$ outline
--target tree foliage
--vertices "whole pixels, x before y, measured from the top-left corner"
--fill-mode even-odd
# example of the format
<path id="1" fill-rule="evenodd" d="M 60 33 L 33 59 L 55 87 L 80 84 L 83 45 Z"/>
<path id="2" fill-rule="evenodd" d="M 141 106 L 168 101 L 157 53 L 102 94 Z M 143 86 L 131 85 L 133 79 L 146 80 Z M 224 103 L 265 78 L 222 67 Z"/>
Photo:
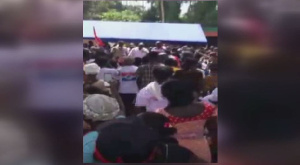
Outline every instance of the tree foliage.
<path id="1" fill-rule="evenodd" d="M 152 6 L 146 10 L 144 6 L 137 6 L 123 5 L 121 1 L 83 1 L 84 19 L 104 20 L 117 21 L 130 21 L 153 22 L 162 22 L 162 11 L 164 12 L 165 22 L 174 23 L 182 22 L 189 23 L 200 23 L 204 26 L 217 26 L 217 17 L 218 13 L 216 8 L 217 4 L 217 1 L 163 1 L 163 10 L 161 10 L 162 1 L 148 1 Z M 182 3 L 189 3 L 190 5 L 187 13 L 180 17 Z"/>
<path id="2" fill-rule="evenodd" d="M 209 3 L 206 1 L 196 1 L 198 2 L 191 3 L 191 4 L 187 13 L 184 15 L 183 20 L 184 22 L 191 23 L 200 23 L 205 26 L 217 26 L 217 19 L 218 13 L 216 8 L 217 4 L 217 1 L 209 1 Z"/>
<path id="3" fill-rule="evenodd" d="M 141 21 L 141 17 L 136 13 L 134 11 L 128 10 L 124 10 L 120 12 L 116 10 L 110 10 L 110 11 L 103 13 L 98 17 L 102 20 L 111 21 L 122 21 L 126 22 L 128 21 L 133 22 L 137 22 Z"/>

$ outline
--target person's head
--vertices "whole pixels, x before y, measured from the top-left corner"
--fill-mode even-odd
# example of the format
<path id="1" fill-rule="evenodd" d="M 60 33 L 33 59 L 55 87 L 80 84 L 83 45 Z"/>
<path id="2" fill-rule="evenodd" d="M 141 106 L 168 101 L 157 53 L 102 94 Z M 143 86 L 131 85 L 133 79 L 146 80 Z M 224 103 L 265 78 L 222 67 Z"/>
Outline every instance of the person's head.
<path id="1" fill-rule="evenodd" d="M 129 45 L 129 49 L 130 47 L 131 49 L 135 47 L 135 44 L 134 43 L 130 43 Z"/>
<path id="2" fill-rule="evenodd" d="M 171 54 L 174 55 L 178 54 L 178 48 L 175 47 L 171 49 Z"/>
<path id="3" fill-rule="evenodd" d="M 209 68 L 211 72 L 212 73 L 216 73 L 214 74 L 218 73 L 218 64 L 216 63 L 211 63 L 209 66 Z"/>
<path id="4" fill-rule="evenodd" d="M 173 67 L 178 67 L 178 65 L 177 61 L 173 58 L 167 58 L 164 63 L 166 66 Z"/>
<path id="5" fill-rule="evenodd" d="M 144 124 L 143 120 L 137 117 L 130 117 L 132 118 L 118 119 L 104 123 L 98 127 L 97 132 L 100 132 L 96 141 L 96 149 L 94 154 L 94 158 L 99 161 L 103 163 L 133 163 L 150 162 L 154 161 L 156 157 L 156 153 L 155 149 L 160 140 L 159 132 L 150 128 Z"/>
<path id="6" fill-rule="evenodd" d="M 149 56 L 147 55 L 143 57 L 142 60 L 142 64 L 144 65 L 149 63 Z"/>
<path id="7" fill-rule="evenodd" d="M 172 76 L 173 72 L 173 71 L 170 67 L 166 66 L 156 66 L 155 68 L 154 66 L 153 73 L 153 74 L 155 81 L 159 83 L 160 84 L 166 81 Z"/>
<path id="8" fill-rule="evenodd" d="M 197 68 L 198 61 L 194 58 L 193 58 L 187 57 L 189 58 L 185 58 L 182 65 L 182 69 L 185 70 L 192 70 Z"/>
<path id="9" fill-rule="evenodd" d="M 90 49 L 92 46 L 94 46 L 94 42 L 93 41 L 89 41 L 88 44 Z"/>
<path id="10" fill-rule="evenodd" d="M 95 63 L 100 67 L 102 68 L 107 66 L 108 64 L 108 60 L 109 62 L 108 58 L 104 57 L 99 57 L 95 59 Z"/>
<path id="11" fill-rule="evenodd" d="M 87 43 L 83 43 L 83 48 L 88 48 L 88 44 Z"/>
<path id="12" fill-rule="evenodd" d="M 171 80 L 164 83 L 161 88 L 162 95 L 169 101 L 169 103 L 168 107 L 180 107 L 187 106 L 191 104 L 192 104 L 195 99 L 196 95 L 196 91 L 197 92 L 192 83 L 193 82 L 181 80 Z"/>
<path id="13" fill-rule="evenodd" d="M 158 52 L 150 52 L 148 55 L 148 59 L 150 63 L 153 63 L 158 62 L 159 57 Z"/>
<path id="14" fill-rule="evenodd" d="M 144 46 L 144 45 L 141 41 L 141 43 L 139 43 L 138 47 L 140 48 L 138 49 L 142 49 Z"/>
<path id="15" fill-rule="evenodd" d="M 92 85 L 92 84 L 86 83 L 88 84 L 84 84 L 83 89 L 84 94 L 89 94 L 87 95 L 96 94 L 100 94 L 108 96 L 109 96 L 111 95 L 107 92 L 109 91 L 104 91 L 100 89 L 99 88 Z"/>
<path id="16" fill-rule="evenodd" d="M 124 46 L 124 42 L 123 41 L 119 41 L 118 44 L 119 47 L 123 47 Z"/>
<path id="17" fill-rule="evenodd" d="M 157 41 L 155 45 L 156 45 L 157 48 L 162 48 L 163 44 L 162 42 L 158 41 Z"/>
<path id="18" fill-rule="evenodd" d="M 196 60 L 199 61 L 200 59 L 203 55 L 202 53 L 198 52 L 196 52 L 195 55 L 194 55 Z"/>
<path id="19" fill-rule="evenodd" d="M 123 66 L 130 66 L 134 64 L 135 60 L 134 58 L 129 57 L 125 57 L 123 62 Z"/>
<path id="20" fill-rule="evenodd" d="M 120 111 L 120 108 L 118 102 L 113 98 L 106 95 L 100 94 L 90 94 L 84 99 L 83 104 L 83 114 L 86 120 L 90 120 L 94 128 L 97 125 L 93 125 L 97 123 L 99 124 L 105 121 L 108 121 L 116 118 Z"/>
<path id="21" fill-rule="evenodd" d="M 96 80 L 96 77 L 97 75 L 100 71 L 100 67 L 95 63 L 91 63 L 89 64 L 85 64 L 83 69 L 88 81 L 92 81 Z"/>
<path id="22" fill-rule="evenodd" d="M 174 135 L 177 131 L 177 129 L 175 128 L 167 128 L 166 129 L 165 124 L 169 122 L 169 119 L 163 115 L 159 114 L 160 113 L 150 112 L 145 112 L 137 115 L 138 118 L 141 118 L 146 125 L 151 128 L 158 131 L 161 135 L 168 136 Z"/>
<path id="23" fill-rule="evenodd" d="M 90 56 L 89 50 L 87 49 L 83 49 L 83 61 L 85 62 L 89 60 Z"/>

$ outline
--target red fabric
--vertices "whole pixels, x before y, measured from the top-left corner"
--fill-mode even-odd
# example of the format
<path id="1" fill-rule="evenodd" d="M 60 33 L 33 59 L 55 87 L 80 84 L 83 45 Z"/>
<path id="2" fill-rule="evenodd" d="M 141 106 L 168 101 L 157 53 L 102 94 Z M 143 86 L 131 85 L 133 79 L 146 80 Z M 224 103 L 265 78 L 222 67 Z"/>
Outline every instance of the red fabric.
<path id="1" fill-rule="evenodd" d="M 177 61 L 178 67 L 181 67 L 180 59 L 176 56 L 174 56 L 176 61 Z"/>
<path id="2" fill-rule="evenodd" d="M 212 116 L 214 112 L 215 108 L 214 106 L 207 104 L 205 104 L 205 110 L 199 115 L 192 117 L 187 117 L 187 118 L 171 116 L 170 114 L 169 118 L 168 116 L 170 123 L 174 124 L 186 122 L 190 121 L 201 120 L 205 120 Z"/>
<path id="3" fill-rule="evenodd" d="M 95 40 L 99 47 L 100 46 L 105 46 L 105 45 L 101 39 L 97 37 L 96 31 L 94 26 L 93 28 Z"/>
<path id="4" fill-rule="evenodd" d="M 95 158 L 103 163 L 124 163 L 124 162 L 121 157 L 119 157 L 117 158 L 116 162 L 111 162 L 105 158 L 104 157 L 96 147 L 94 154 Z M 156 152 L 155 148 L 154 150 L 150 155 L 147 160 L 146 160 L 140 163 L 147 163 L 153 160 L 154 160 L 155 156 L 155 150 Z"/>

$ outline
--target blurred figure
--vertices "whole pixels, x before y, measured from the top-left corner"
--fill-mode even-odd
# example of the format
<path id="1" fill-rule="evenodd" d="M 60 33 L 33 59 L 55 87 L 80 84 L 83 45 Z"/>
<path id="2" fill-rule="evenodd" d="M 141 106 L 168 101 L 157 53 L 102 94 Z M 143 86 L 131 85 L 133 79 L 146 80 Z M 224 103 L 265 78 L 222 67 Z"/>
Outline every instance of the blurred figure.
<path id="1" fill-rule="evenodd" d="M 154 48 L 151 49 L 151 52 L 157 52 L 158 54 L 161 53 L 165 53 L 165 49 L 163 47 L 163 43 L 159 41 L 157 41 Z"/>
<path id="2" fill-rule="evenodd" d="M 136 83 L 136 78 L 137 80 L 136 73 L 138 67 L 134 66 L 134 59 L 130 57 L 126 57 L 123 64 L 118 70 L 120 75 L 119 82 L 119 92 L 124 104 L 126 116 L 129 116 L 135 114 L 133 113 L 134 107 L 134 100 L 138 91 L 138 87 Z"/>
<path id="3" fill-rule="evenodd" d="M 161 91 L 161 85 L 166 81 L 172 76 L 173 72 L 171 68 L 166 66 L 156 66 L 153 71 L 153 76 L 154 74 L 155 81 L 148 84 L 147 86 L 143 88 L 138 92 L 135 105 L 138 112 L 144 111 L 148 111 L 152 112 L 159 108 L 163 108 L 167 106 L 168 103 L 166 99 L 162 96 Z"/>
<path id="4" fill-rule="evenodd" d="M 181 69 L 178 67 L 178 65 L 177 61 L 173 58 L 167 58 L 164 63 L 165 65 L 171 67 L 173 70 L 175 72 Z"/>
<path id="5" fill-rule="evenodd" d="M 108 122 L 102 125 L 95 131 L 85 135 L 83 139 L 84 143 L 84 151 L 83 155 L 84 163 L 164 163 L 202 162 L 204 161 L 197 160 L 192 152 L 180 146 L 173 139 L 173 142 L 165 143 L 166 139 L 171 139 L 172 133 L 162 134 L 144 122 L 144 117 L 139 118 L 135 117 L 134 118 L 120 119 Z M 153 117 L 157 119 L 160 117 Z"/>
<path id="6" fill-rule="evenodd" d="M 137 84 L 139 88 L 140 89 L 144 88 L 147 85 L 154 80 L 153 72 L 152 72 L 154 67 L 161 64 L 158 61 L 158 53 L 156 52 L 150 52 L 147 56 L 149 62 L 146 64 L 139 67 L 138 68 L 137 73 L 136 71 L 137 77 Z"/>
<path id="7" fill-rule="evenodd" d="M 122 60 L 122 58 L 128 55 L 128 49 L 124 46 L 124 42 L 123 41 L 119 41 L 117 46 L 116 46 L 111 49 L 111 51 L 113 58 L 114 61 L 118 61 L 120 57 Z"/>
<path id="8" fill-rule="evenodd" d="M 135 60 L 135 64 L 136 66 L 140 66 L 141 64 L 142 58 L 146 56 L 149 52 L 146 48 L 145 48 L 143 43 L 139 43 L 138 47 L 136 47 L 132 49 L 131 50 L 128 56 L 134 58 Z"/>
<path id="9" fill-rule="evenodd" d="M 213 63 L 209 65 L 210 72 L 208 76 L 205 77 L 204 82 L 204 87 L 203 91 L 206 93 L 209 92 L 210 94 L 212 90 L 218 87 L 218 65 L 217 63 Z"/>
<path id="10" fill-rule="evenodd" d="M 96 62 L 99 67 L 101 68 L 98 74 L 97 75 L 97 79 L 100 80 L 104 80 L 106 82 L 110 82 L 116 80 L 120 79 L 119 78 L 119 73 L 117 69 L 111 67 L 109 63 L 109 59 L 106 57 L 98 57 L 95 62 Z"/>
<path id="11" fill-rule="evenodd" d="M 91 130 L 94 130 L 97 126 L 105 121 L 111 120 L 115 118 L 119 115 L 121 115 L 121 112 L 120 107 L 116 99 L 115 98 L 100 94 L 93 94 L 86 97 L 83 102 L 83 110 L 84 120 L 91 128 Z M 123 114 L 122 116 L 118 116 L 120 117 L 124 117 Z"/>
<path id="12" fill-rule="evenodd" d="M 91 84 L 96 87 L 100 90 L 105 91 L 107 91 L 106 85 L 107 86 L 103 80 L 98 80 L 96 77 L 100 71 L 100 67 L 96 64 L 95 63 L 91 63 L 89 64 L 85 64 L 83 69 L 86 76 L 86 79 L 84 83 L 87 84 Z"/>
<path id="13" fill-rule="evenodd" d="M 198 62 L 193 58 L 186 58 L 184 62 L 183 60 L 182 69 L 177 71 L 176 71 L 173 77 L 174 78 L 180 80 L 188 81 L 192 82 L 193 87 L 198 91 L 198 95 L 199 94 L 202 92 L 203 88 L 203 73 L 197 69 L 197 64 Z"/>
<path id="14" fill-rule="evenodd" d="M 198 99 L 197 92 L 191 83 L 191 82 L 175 80 L 171 80 L 162 85 L 162 92 L 163 96 L 167 99 L 169 103 L 166 108 L 155 111 L 166 116 L 170 120 L 169 127 L 173 127 L 177 128 L 177 133 L 175 136 L 179 142 L 179 144 L 187 148 L 193 152 L 197 157 L 202 159 L 208 162 L 211 162 L 211 155 L 209 145 L 204 135 L 204 126 L 206 122 L 213 114 L 215 110 L 215 107 L 209 104 L 197 102 L 195 101 Z"/>

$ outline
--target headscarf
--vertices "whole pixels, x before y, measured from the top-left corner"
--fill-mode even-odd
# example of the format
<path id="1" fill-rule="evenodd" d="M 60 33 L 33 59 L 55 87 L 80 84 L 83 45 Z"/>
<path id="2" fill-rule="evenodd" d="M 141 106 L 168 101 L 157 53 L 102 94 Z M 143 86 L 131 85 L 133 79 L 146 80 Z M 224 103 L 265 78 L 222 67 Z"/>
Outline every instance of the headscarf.
<path id="1" fill-rule="evenodd" d="M 88 63 L 90 64 L 85 64 L 83 69 L 86 75 L 95 75 L 99 73 L 100 71 L 100 67 L 95 63 Z"/>
<path id="2" fill-rule="evenodd" d="M 99 94 L 93 94 L 86 97 L 83 102 L 83 113 L 87 118 L 92 120 L 93 121 L 104 121 L 114 119 L 118 114 L 120 110 L 119 104 L 118 103 L 116 99 L 114 98 Z"/>

